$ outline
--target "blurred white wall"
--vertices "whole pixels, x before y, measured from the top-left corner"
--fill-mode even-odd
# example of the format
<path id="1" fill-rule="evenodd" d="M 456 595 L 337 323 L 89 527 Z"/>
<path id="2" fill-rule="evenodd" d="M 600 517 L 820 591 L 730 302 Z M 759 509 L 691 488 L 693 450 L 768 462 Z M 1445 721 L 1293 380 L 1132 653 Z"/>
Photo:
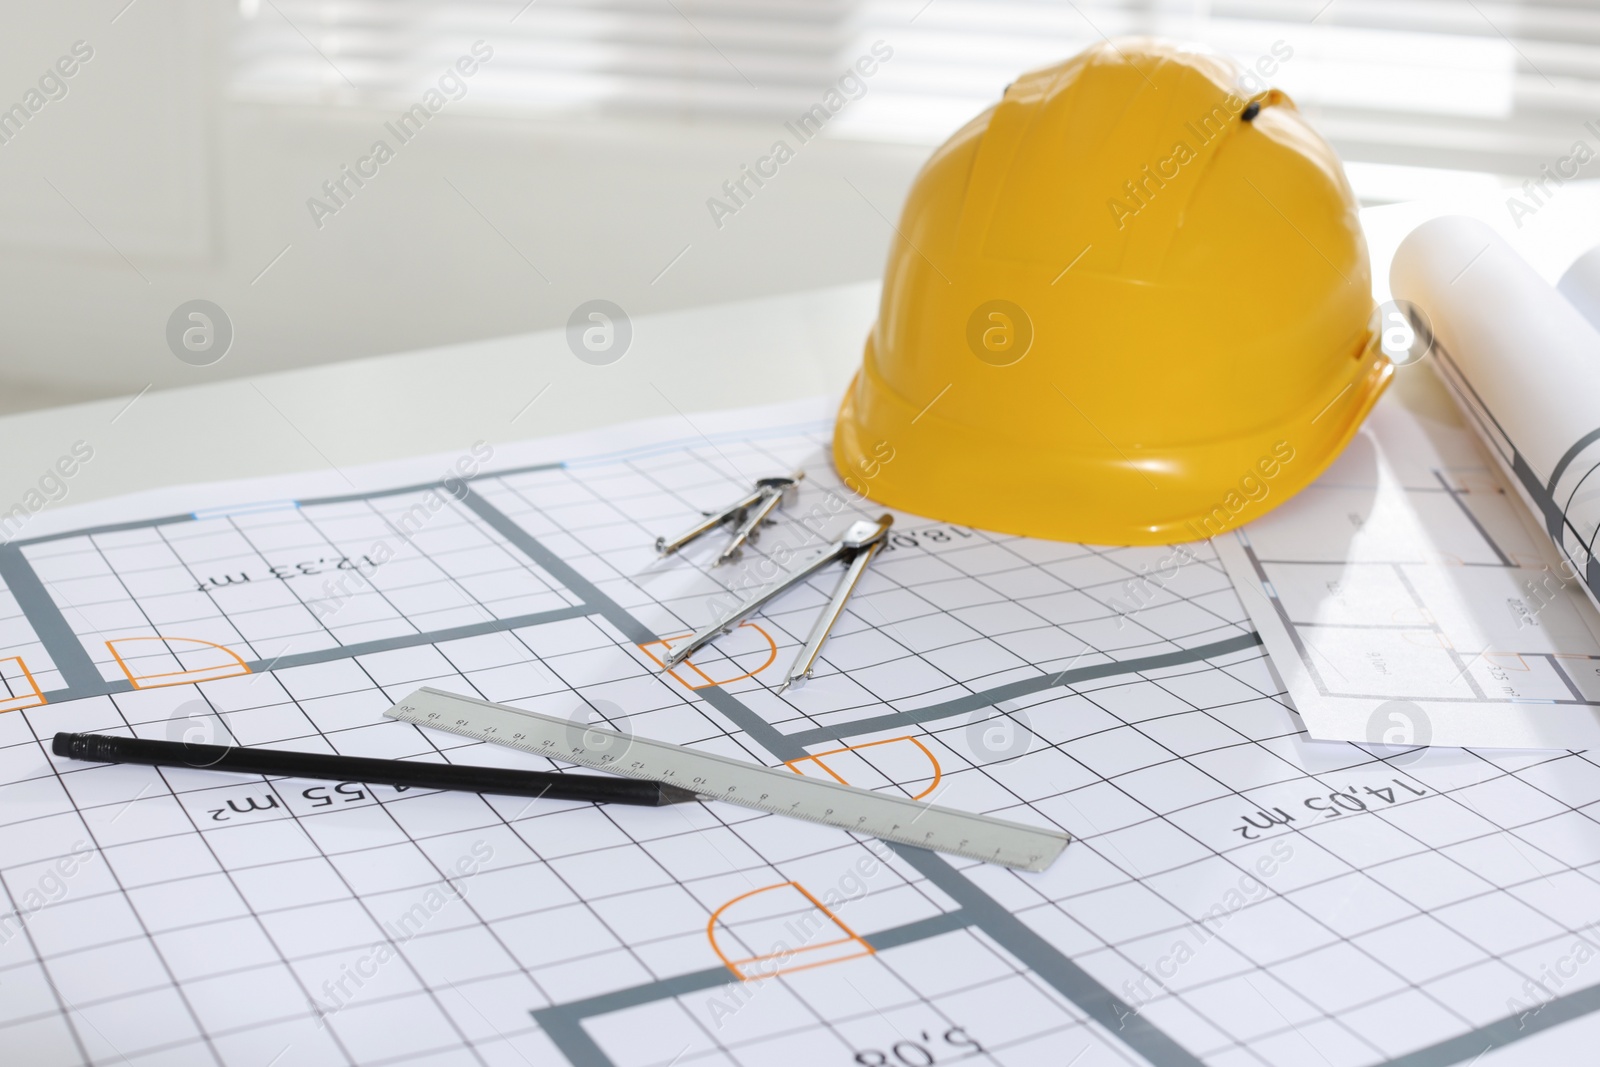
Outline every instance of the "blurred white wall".
<path id="1" fill-rule="evenodd" d="M 394 112 L 229 102 L 224 90 L 233 5 L 227 0 L 4 0 L 0 56 L 0 109 L 20 101 L 81 40 L 94 55 L 75 70 L 0 150 L 0 412 L 561 325 L 580 302 L 603 296 L 635 314 L 877 277 L 900 203 L 927 149 L 826 139 L 812 141 L 738 214 L 715 226 L 705 201 L 780 134 L 770 123 L 542 122 L 441 111 L 360 189 L 318 228 L 306 201 L 368 150 Z M 186 365 L 169 352 L 165 324 L 177 305 L 197 297 L 218 303 L 233 321 L 236 339 L 226 357 L 208 368 Z"/>
<path id="2" fill-rule="evenodd" d="M 494 0 L 0 0 L 0 412 L 558 326 L 582 302 L 603 297 L 636 314 L 877 278 L 905 192 L 930 147 L 992 100 L 1019 70 L 1060 59 L 1110 34 L 1151 32 L 1198 39 L 1291 91 L 1342 156 L 1364 204 L 1518 189 L 1600 134 L 1600 23 L 1568 3 L 1507 0 L 1507 36 L 1476 14 L 1426 0 L 1331 5 L 1175 0 L 966 0 Z M 497 56 L 406 145 L 384 129 L 480 33 L 493 39 Z M 190 367 L 168 349 L 167 321 L 179 305 L 200 298 L 219 304 L 235 327 L 232 350 L 214 366 Z M 783 126 L 879 45 L 894 52 L 821 136 L 801 144 Z M 719 228 L 706 204 L 783 136 L 798 155 Z M 306 205 L 384 136 L 397 152 L 319 228 Z"/>

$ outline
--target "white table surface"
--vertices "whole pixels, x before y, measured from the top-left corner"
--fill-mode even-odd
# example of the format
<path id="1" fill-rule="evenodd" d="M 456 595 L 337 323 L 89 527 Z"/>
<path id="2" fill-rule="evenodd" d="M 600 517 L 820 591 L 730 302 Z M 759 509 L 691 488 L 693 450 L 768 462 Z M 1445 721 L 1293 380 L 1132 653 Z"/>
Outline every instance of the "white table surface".
<path id="1" fill-rule="evenodd" d="M 93 445 L 95 458 L 70 480 L 67 497 L 53 506 L 95 500 L 148 488 L 358 464 L 461 449 L 480 438 L 494 444 L 649 417 L 670 416 L 817 395 L 839 396 L 860 359 L 862 341 L 876 314 L 877 284 L 864 283 L 778 297 L 637 317 L 631 347 L 619 362 L 598 368 L 579 361 L 567 347 L 564 331 L 555 330 L 365 359 L 0 417 L 0 515 L 9 510 L 78 439 Z M 1362 213 L 1372 255 L 1375 294 L 1386 300 L 1388 263 L 1404 234 L 1425 218 L 1460 210 L 1497 226 L 1552 281 L 1584 249 L 1600 241 L 1600 183 L 1570 183 L 1519 230 L 1512 225 L 1503 197 L 1373 208 Z"/>
<path id="2" fill-rule="evenodd" d="M 103 401 L 0 417 L 0 515 L 6 511 L 79 439 L 94 446 L 94 458 L 71 479 L 62 506 L 170 485 L 346 466 L 463 449 L 479 438 L 495 444 L 649 417 L 683 416 L 689 434 L 695 412 L 842 392 L 859 360 L 862 341 L 876 314 L 877 283 L 862 284 L 636 318 L 628 354 L 615 364 L 598 368 L 579 361 L 567 347 L 564 331 L 546 331 Z M 1404 235 L 1424 219 L 1451 213 L 1472 214 L 1498 228 L 1552 283 L 1579 253 L 1600 242 L 1600 183 L 1569 183 L 1519 229 L 1511 220 L 1504 195 L 1460 201 L 1393 205 L 1363 211 L 1377 299 L 1388 299 L 1388 263 Z M 1592 1014 L 1482 1056 L 1476 1067 L 1588 1062 L 1600 1037 L 1600 1015 Z M 1384 402 L 1407 402 L 1403 381 Z"/>
<path id="3" fill-rule="evenodd" d="M 480 438 L 493 444 L 603 426 L 633 419 L 688 416 L 699 412 L 842 392 L 860 359 L 862 342 L 876 313 L 876 282 L 635 318 L 627 354 L 607 367 L 584 364 L 568 348 L 564 330 L 553 330 L 378 357 L 0 417 L 0 515 L 10 510 L 53 463 L 81 439 L 94 448 L 93 459 L 71 478 L 63 506 L 164 486 L 349 466 L 432 453 L 459 453 Z"/>

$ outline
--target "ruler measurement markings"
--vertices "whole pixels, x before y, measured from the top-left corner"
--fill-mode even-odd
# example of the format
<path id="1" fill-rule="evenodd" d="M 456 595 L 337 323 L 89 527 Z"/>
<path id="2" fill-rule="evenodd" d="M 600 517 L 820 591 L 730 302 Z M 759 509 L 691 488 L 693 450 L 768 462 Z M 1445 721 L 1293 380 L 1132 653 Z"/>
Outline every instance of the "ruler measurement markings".
<path id="1" fill-rule="evenodd" d="M 385 713 L 388 717 L 514 748 L 530 754 L 635 778 L 668 783 L 713 799 L 922 847 L 1027 870 L 1045 870 L 1070 840 L 1061 832 L 927 804 L 907 798 L 799 775 L 794 772 L 616 732 L 424 687 Z M 623 745 L 622 755 L 598 750 L 581 742 L 588 736 Z"/>

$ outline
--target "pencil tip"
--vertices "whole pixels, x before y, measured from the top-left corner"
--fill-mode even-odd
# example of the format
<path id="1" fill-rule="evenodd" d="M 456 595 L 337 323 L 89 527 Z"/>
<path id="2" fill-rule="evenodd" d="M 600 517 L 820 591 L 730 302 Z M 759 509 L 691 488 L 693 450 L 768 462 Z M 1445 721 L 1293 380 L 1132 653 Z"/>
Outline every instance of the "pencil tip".
<path id="1" fill-rule="evenodd" d="M 659 793 L 658 806 L 695 801 L 700 799 L 699 795 L 689 790 L 666 784 L 659 784 Z"/>

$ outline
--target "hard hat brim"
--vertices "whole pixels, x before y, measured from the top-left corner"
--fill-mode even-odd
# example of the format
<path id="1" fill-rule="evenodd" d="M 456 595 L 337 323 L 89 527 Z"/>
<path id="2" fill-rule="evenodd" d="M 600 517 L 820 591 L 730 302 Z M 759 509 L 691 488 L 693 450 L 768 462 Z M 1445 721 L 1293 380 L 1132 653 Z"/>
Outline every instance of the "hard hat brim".
<path id="1" fill-rule="evenodd" d="M 941 418 L 935 409 L 917 408 L 878 376 L 870 337 L 864 360 L 841 404 L 833 438 L 833 460 L 848 488 L 879 503 L 935 520 L 1043 539 L 1111 545 L 1155 545 L 1205 539 L 1237 527 L 1277 507 L 1314 481 L 1347 445 L 1391 379 L 1394 365 L 1373 345 L 1365 346 L 1343 380 L 1332 383 L 1313 403 L 1270 426 L 1244 436 L 1163 449 L 1120 448 L 1109 442 L 1103 451 L 1061 450 L 1049 454 L 997 456 L 992 435 Z"/>

